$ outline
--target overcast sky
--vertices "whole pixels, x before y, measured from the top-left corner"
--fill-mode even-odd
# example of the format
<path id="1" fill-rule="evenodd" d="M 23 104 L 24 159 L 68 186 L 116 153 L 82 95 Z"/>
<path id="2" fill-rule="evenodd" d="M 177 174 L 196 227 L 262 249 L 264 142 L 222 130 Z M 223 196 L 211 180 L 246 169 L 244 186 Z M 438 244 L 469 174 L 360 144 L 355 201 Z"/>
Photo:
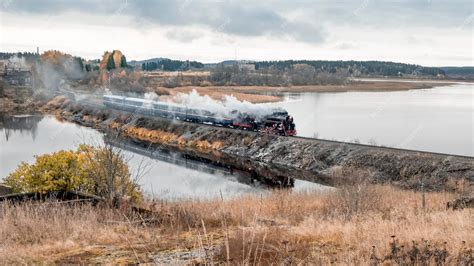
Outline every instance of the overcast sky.
<path id="1" fill-rule="evenodd" d="M 473 52 L 474 48 L 473 33 L 474 18 L 473 1 L 453 0 L 449 1 L 425 0 L 387 1 L 368 0 L 338 1 L 282 1 L 208 1 L 188 0 L 178 1 L 126 0 L 104 1 L 82 0 L 69 1 L 49 0 L 0 0 L 1 26 L 0 31 L 1 51 L 35 51 L 38 45 L 41 51 L 54 49 L 91 59 L 100 57 L 105 50 L 119 49 L 127 56 L 128 60 L 161 57 L 196 60 L 204 62 L 215 62 L 228 59 L 271 60 L 298 59 L 344 60 L 378 60 L 414 63 L 429 66 L 474 66 Z"/>

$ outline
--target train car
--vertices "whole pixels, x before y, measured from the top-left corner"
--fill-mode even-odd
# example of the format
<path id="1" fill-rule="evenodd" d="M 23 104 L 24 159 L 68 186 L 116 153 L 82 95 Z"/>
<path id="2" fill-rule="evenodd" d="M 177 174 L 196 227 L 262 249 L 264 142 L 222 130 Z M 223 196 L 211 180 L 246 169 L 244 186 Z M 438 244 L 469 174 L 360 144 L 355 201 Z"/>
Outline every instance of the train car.
<path id="1" fill-rule="evenodd" d="M 111 108 L 153 116 L 157 116 L 165 118 L 197 123 L 206 124 L 252 131 L 268 134 L 272 134 L 290 136 L 296 135 L 295 125 L 292 118 L 287 111 L 281 108 L 275 108 L 270 114 L 258 119 L 253 115 L 236 111 L 231 112 L 232 117 L 223 117 L 205 109 L 189 108 L 186 106 L 174 103 L 162 102 L 143 99 L 111 95 L 103 95 L 103 101 L 104 105 Z"/>
<path id="2" fill-rule="evenodd" d="M 103 101 L 104 105 L 105 105 L 109 107 L 118 107 L 123 105 L 125 97 L 112 95 L 104 95 L 103 97 Z"/>

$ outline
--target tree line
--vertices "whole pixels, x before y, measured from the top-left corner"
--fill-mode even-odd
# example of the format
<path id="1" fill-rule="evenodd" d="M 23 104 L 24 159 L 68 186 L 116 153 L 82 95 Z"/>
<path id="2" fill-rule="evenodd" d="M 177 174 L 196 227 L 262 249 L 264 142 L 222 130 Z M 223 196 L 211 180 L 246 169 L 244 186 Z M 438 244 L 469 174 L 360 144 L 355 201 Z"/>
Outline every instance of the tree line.
<path id="1" fill-rule="evenodd" d="M 26 60 L 30 60 L 35 59 L 33 60 L 39 59 L 39 55 L 37 53 L 29 52 L 19 52 L 15 53 L 5 52 L 0 52 L 0 59 L 3 60 L 8 59 L 14 56 L 22 57 L 26 59 Z"/>
<path id="2" fill-rule="evenodd" d="M 255 64 L 255 70 L 271 70 L 288 71 L 299 65 L 308 65 L 313 67 L 316 71 L 333 74 L 342 71 L 347 71 L 349 74 L 357 76 L 369 75 L 392 76 L 404 76 L 408 75 L 415 76 L 445 76 L 446 74 L 443 69 L 436 67 L 424 67 L 419 65 L 381 61 L 336 61 L 314 60 L 285 60 L 281 61 L 256 61 L 248 64 Z M 194 61 L 185 61 L 166 59 L 162 60 L 142 63 L 142 71 L 149 71 L 160 70 L 167 71 L 174 71 L 205 68 L 205 64 Z M 225 64 L 219 64 L 215 67 L 210 68 L 211 70 L 220 66 Z"/>
<path id="3" fill-rule="evenodd" d="M 440 75 L 444 76 L 445 72 L 441 68 L 433 67 L 424 67 L 419 65 L 380 61 L 334 61 L 312 60 L 286 60 L 284 61 L 258 61 L 254 63 L 257 70 L 262 69 L 276 68 L 276 69 L 281 70 L 290 69 L 292 66 L 302 64 L 313 66 L 317 70 L 325 72 L 334 73 L 342 69 L 346 69 L 350 74 L 361 75 L 378 75 L 389 76 L 412 75 L 418 76 L 421 75 L 435 76 Z"/>
<path id="4" fill-rule="evenodd" d="M 383 61 L 337 61 L 315 60 L 285 60 L 281 61 L 256 61 L 249 64 L 255 65 L 255 70 L 260 71 L 264 70 L 267 71 L 289 71 L 299 65 L 307 65 L 311 66 L 317 71 L 323 73 L 329 73 L 333 74 L 342 71 L 347 71 L 350 75 L 357 76 L 373 75 L 388 76 L 446 76 L 445 69 L 434 67 L 426 67 L 418 65 Z M 169 71 L 184 71 L 192 69 L 202 69 L 206 67 L 203 63 L 196 61 L 164 59 L 154 61 L 141 63 L 141 69 L 144 71 L 152 71 L 156 70 Z M 28 60 L 40 58 L 36 53 L 28 52 L 11 53 L 5 52 L 0 52 L 0 59 L 7 59 L 15 55 L 26 58 Z M 115 68 L 115 63 L 112 57 L 108 59 L 107 66 L 108 70 Z M 128 66 L 126 59 L 121 57 L 120 67 L 125 68 Z M 94 70 L 91 65 L 84 65 L 83 68 L 86 72 Z M 216 67 L 211 68 L 211 70 L 219 67 L 221 64 Z"/>
<path id="5" fill-rule="evenodd" d="M 156 70 L 171 71 L 185 71 L 191 69 L 200 69 L 204 67 L 204 64 L 196 61 L 184 61 L 178 60 L 164 59 L 162 60 L 142 63 L 142 65 L 141 69 L 144 71 L 152 71 Z"/>
<path id="6" fill-rule="evenodd" d="M 278 86 L 301 85 L 324 85 L 328 84 L 339 85 L 345 83 L 350 75 L 348 71 L 344 69 L 338 69 L 331 73 L 322 71 L 317 69 L 312 66 L 304 64 L 295 65 L 288 69 L 266 68 L 255 70 L 251 70 L 244 68 L 240 68 L 237 64 L 229 66 L 225 66 L 224 64 L 218 64 L 215 68 L 211 69 L 210 76 L 210 83 L 217 85 L 237 85 L 260 86 Z"/>

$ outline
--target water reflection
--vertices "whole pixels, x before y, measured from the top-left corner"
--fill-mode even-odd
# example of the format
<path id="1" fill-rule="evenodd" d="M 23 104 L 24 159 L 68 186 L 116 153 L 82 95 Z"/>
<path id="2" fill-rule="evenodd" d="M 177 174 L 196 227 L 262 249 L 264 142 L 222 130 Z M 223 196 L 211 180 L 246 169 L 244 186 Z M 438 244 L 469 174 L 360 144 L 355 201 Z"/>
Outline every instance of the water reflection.
<path id="1" fill-rule="evenodd" d="M 297 127 L 298 135 L 302 136 L 379 145 L 409 149 L 474 156 L 474 90 L 472 84 L 457 84 L 432 89 L 386 92 L 350 92 L 326 93 L 287 94 L 285 102 L 274 104 L 286 108 L 294 117 Z"/>
<path id="2" fill-rule="evenodd" d="M 209 198 L 222 196 L 228 198 L 250 193 L 257 194 L 267 193 L 268 191 L 265 187 L 261 186 L 243 173 L 231 173 L 228 169 L 186 159 L 180 154 L 154 150 L 150 151 L 133 145 L 127 145 L 123 147 L 126 154 L 130 156 L 129 166 L 132 172 L 136 172 L 138 166 L 145 160 L 149 167 L 149 171 L 140 181 L 144 192 L 156 198 L 167 199 L 198 198 Z M 66 122 L 59 122 L 55 118 L 47 116 L 43 117 L 18 117 L 14 119 L 3 117 L 2 126 L 4 130 L 9 130 L 8 138 L 0 138 L 0 179 L 6 176 L 15 169 L 17 165 L 23 161 L 33 163 L 35 155 L 39 155 L 67 149 L 75 149 L 80 143 L 97 144 L 104 143 L 102 134 L 92 129 Z M 295 190 L 318 190 L 325 187 L 313 183 L 297 180 L 295 184 Z M 32 138 L 33 129 L 35 133 Z"/>
<path id="3" fill-rule="evenodd" d="M 10 117 L 5 115 L 1 115 L 1 126 L 4 137 L 0 138 L 0 179 L 4 177 L 14 170 L 20 162 L 25 161 L 30 163 L 34 161 L 34 156 L 66 149 L 74 149 L 81 143 L 100 140 L 101 136 L 97 131 L 79 126 L 71 123 L 61 123 L 52 117 L 32 116 L 18 116 Z"/>
<path id="4" fill-rule="evenodd" d="M 42 120 L 42 116 L 26 115 L 20 115 L 8 116 L 4 113 L 0 113 L 0 129 L 2 129 L 3 134 L 7 142 L 10 136 L 16 132 L 18 132 L 21 134 L 25 133 L 30 134 L 33 140 L 36 138 L 37 127 L 38 123 Z"/>
<path id="5" fill-rule="evenodd" d="M 143 163 L 144 157 L 149 159 L 151 163 L 149 171 L 145 177 L 141 182 L 142 187 L 149 194 L 154 197 L 170 199 L 191 198 L 207 198 L 222 197 L 227 198 L 249 193 L 260 194 L 268 193 L 268 187 L 254 179 L 251 174 L 243 171 L 231 170 L 228 166 L 211 164 L 191 158 L 181 153 L 157 149 L 151 149 L 138 144 L 130 143 L 118 142 L 111 138 L 105 137 L 105 142 L 120 148 L 134 155 L 130 163 L 131 170 L 137 171 L 137 167 L 148 164 L 147 162 Z M 322 185 L 301 180 L 295 180 L 293 191 L 305 191 L 324 190 L 329 188 Z"/>

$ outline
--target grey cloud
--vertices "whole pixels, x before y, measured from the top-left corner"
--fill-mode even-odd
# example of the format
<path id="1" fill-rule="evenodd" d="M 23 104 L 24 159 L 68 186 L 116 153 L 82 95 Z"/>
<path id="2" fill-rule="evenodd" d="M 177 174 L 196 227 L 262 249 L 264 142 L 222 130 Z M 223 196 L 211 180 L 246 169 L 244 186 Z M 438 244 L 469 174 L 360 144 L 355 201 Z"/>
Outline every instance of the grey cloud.
<path id="1" fill-rule="evenodd" d="M 315 27 L 306 23 L 300 22 L 290 22 L 280 14 L 265 5 L 238 3 L 234 1 L 214 2 L 199 2 L 195 1 L 173 2 L 163 1 L 165 2 L 152 2 L 154 6 L 137 5 L 132 7 L 134 9 L 133 13 L 142 18 L 147 18 L 159 24 L 168 25 L 199 25 L 207 27 L 214 31 L 222 33 L 243 36 L 271 36 L 275 38 L 289 37 L 298 41 L 314 43 L 322 42 L 325 39 L 321 27 Z"/>
<path id="2" fill-rule="evenodd" d="M 408 27 L 416 26 L 439 27 L 455 27 L 461 23 L 466 17 L 473 13 L 473 2 L 469 0 L 454 0 L 450 1 L 442 0 L 406 0 L 388 1 L 366 0 L 360 0 L 358 1 L 336 1 L 332 3 L 323 4 L 320 8 L 304 8 L 310 16 L 322 18 L 325 21 L 341 24 L 363 24 L 386 28 L 395 27 L 402 25 Z"/>
<path id="3" fill-rule="evenodd" d="M 356 43 L 350 42 L 340 42 L 342 43 L 338 43 L 334 46 L 338 49 L 343 50 L 349 50 L 358 49 L 358 45 Z"/>
<path id="4" fill-rule="evenodd" d="M 75 11 L 108 16 L 125 15 L 132 17 L 138 27 L 146 21 L 146 25 L 190 26 L 195 25 L 206 27 L 215 32 L 241 36 L 270 36 L 274 38 L 292 39 L 297 41 L 311 43 L 319 43 L 324 41 L 327 34 L 324 29 L 331 25 L 349 25 L 364 24 L 384 28 L 420 26 L 443 27 L 455 27 L 461 25 L 473 12 L 473 5 L 471 1 L 456 0 L 452 1 L 420 0 L 379 1 L 373 0 L 347 1 L 312 1 L 308 0 L 292 1 L 263 1 L 259 2 L 243 1 L 208 1 L 186 0 L 181 1 L 161 0 L 123 0 L 119 1 L 107 0 L 103 1 L 85 0 L 68 1 L 54 0 L 37 1 L 33 0 L 4 0 L 0 6 L 4 12 L 20 12 L 34 14 L 49 14 L 53 15 L 68 11 Z M 185 40 L 194 38 L 188 34 L 175 32 L 167 34 L 169 38 Z M 297 10 L 301 15 L 297 18 L 288 19 L 288 14 Z"/>
<path id="5" fill-rule="evenodd" d="M 110 16 L 125 15 L 132 16 L 137 25 L 141 25 L 145 20 L 148 25 L 152 24 L 178 26 L 197 25 L 206 27 L 216 32 L 241 36 L 270 36 L 274 38 L 284 38 L 288 37 L 298 41 L 313 43 L 318 43 L 324 41 L 324 35 L 320 26 L 316 27 L 309 24 L 296 21 L 290 22 L 276 11 L 268 4 L 260 4 L 251 2 L 221 1 L 197 1 L 193 0 L 177 1 L 169 1 L 163 0 L 155 1 L 139 0 L 117 1 L 94 1 L 90 0 L 74 1 L 49 0 L 41 1 L 26 0 L 20 1 L 14 0 L 4 9 L 8 12 L 14 12 L 40 14 L 57 14 L 62 12 L 73 11 L 84 12 Z M 184 40 L 194 37 L 184 33 L 175 32 L 166 34 L 169 38 Z"/>
<path id="6" fill-rule="evenodd" d="M 201 33 L 198 33 L 194 31 L 186 30 L 171 30 L 166 33 L 166 37 L 169 39 L 178 40 L 176 41 L 185 42 L 192 42 L 192 41 L 201 37 Z"/>
<path id="7" fill-rule="evenodd" d="M 327 34 L 326 32 L 323 28 L 319 26 L 315 26 L 307 23 L 290 23 L 288 29 L 286 33 L 290 36 L 294 38 L 295 40 L 300 41 L 311 43 L 316 43 L 321 42 L 326 38 Z"/>

